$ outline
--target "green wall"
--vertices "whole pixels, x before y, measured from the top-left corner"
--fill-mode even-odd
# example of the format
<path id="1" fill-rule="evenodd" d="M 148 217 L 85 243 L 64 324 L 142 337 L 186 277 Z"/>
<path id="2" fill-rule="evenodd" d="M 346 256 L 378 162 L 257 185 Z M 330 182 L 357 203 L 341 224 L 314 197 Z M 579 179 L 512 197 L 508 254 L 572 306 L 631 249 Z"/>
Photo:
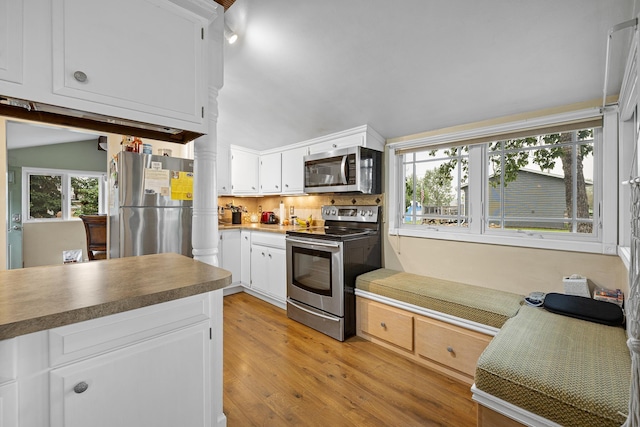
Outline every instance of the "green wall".
<path id="1" fill-rule="evenodd" d="M 11 167 L 33 167 L 90 171 L 106 172 L 107 168 L 107 151 L 102 151 L 97 149 L 97 140 L 93 140 L 24 148 L 8 150 L 8 165 Z"/>

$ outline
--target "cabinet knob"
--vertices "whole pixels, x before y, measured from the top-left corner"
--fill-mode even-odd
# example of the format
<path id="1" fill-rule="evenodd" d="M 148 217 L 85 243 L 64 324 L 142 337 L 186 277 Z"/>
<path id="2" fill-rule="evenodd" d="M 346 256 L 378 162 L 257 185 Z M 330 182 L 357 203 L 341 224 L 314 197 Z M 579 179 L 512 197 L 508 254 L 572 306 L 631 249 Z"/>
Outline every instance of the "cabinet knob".
<path id="1" fill-rule="evenodd" d="M 334 148 L 337 148 L 337 144 L 332 144 L 333 149 Z"/>
<path id="2" fill-rule="evenodd" d="M 290 186 L 288 184 L 284 184 L 286 185 L 284 186 L 288 188 Z"/>
<path id="3" fill-rule="evenodd" d="M 453 348 L 449 346 L 448 348 L 447 346 L 447 351 L 450 353 L 454 353 L 454 349 Z"/>
<path id="4" fill-rule="evenodd" d="M 269 256 L 267 257 L 272 258 L 272 255 L 270 254 L 267 255 Z"/>
<path id="5" fill-rule="evenodd" d="M 87 76 L 84 72 L 80 71 L 75 71 L 73 75 L 74 78 L 79 82 L 83 83 L 87 81 Z"/>
<path id="6" fill-rule="evenodd" d="M 276 190 L 278 188 L 280 187 L 277 185 L 275 185 Z"/>
<path id="7" fill-rule="evenodd" d="M 263 255 L 261 256 L 265 256 L 265 253 L 264 252 L 260 253 Z"/>
<path id="8" fill-rule="evenodd" d="M 88 388 L 88 384 L 85 382 L 83 381 L 75 385 L 73 389 L 75 393 L 79 394 L 85 392 Z"/>
<path id="9" fill-rule="evenodd" d="M 250 187 L 254 190 L 256 189 L 255 186 Z"/>
<path id="10" fill-rule="evenodd" d="M 386 329 L 386 327 L 387 327 L 385 322 L 382 322 L 380 323 L 381 327 Z"/>

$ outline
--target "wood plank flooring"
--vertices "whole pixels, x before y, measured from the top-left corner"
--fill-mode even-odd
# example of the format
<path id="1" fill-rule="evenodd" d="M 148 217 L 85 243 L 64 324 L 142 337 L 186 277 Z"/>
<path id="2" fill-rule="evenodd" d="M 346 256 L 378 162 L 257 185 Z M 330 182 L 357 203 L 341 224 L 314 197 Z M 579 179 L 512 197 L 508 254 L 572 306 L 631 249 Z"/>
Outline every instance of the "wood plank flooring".
<path id="1" fill-rule="evenodd" d="M 471 427 L 476 425 L 476 405 L 471 399 L 471 394 L 468 386 L 417 365 L 376 345 L 356 337 L 340 342 L 287 318 L 285 311 L 244 293 L 224 297 L 224 409 L 229 427 L 254 426 L 439 426 Z"/>

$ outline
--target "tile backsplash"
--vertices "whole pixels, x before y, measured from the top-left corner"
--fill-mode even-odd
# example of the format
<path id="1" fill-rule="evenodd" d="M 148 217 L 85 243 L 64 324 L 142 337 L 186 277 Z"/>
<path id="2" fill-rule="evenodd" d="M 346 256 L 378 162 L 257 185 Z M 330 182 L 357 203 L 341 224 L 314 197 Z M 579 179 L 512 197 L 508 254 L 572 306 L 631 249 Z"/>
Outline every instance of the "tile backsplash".
<path id="1" fill-rule="evenodd" d="M 229 204 L 235 206 L 241 206 L 246 213 L 243 216 L 243 222 L 249 222 L 249 218 L 252 213 L 259 213 L 259 208 L 263 211 L 271 211 L 278 215 L 280 201 L 284 202 L 285 210 L 285 218 L 289 219 L 292 206 L 293 208 L 293 214 L 299 218 L 307 218 L 310 214 L 314 221 L 321 220 L 321 207 L 325 205 L 383 205 L 383 195 L 349 195 L 334 194 L 330 195 L 281 196 L 247 197 L 223 196 L 218 198 L 218 206 L 224 208 L 219 218 L 223 221 L 231 221 L 231 211 L 225 207 Z"/>

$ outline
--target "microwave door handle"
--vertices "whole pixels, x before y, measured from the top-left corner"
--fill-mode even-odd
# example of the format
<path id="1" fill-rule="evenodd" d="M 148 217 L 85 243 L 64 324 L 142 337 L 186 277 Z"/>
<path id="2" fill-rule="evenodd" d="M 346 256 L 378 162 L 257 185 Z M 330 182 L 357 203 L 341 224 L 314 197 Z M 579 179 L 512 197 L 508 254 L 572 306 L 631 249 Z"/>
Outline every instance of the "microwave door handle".
<path id="1" fill-rule="evenodd" d="M 341 169 L 340 173 L 343 186 L 344 185 L 348 184 L 347 173 L 348 175 L 347 166 L 347 162 L 348 156 L 346 155 L 342 157 L 341 165 Z"/>

